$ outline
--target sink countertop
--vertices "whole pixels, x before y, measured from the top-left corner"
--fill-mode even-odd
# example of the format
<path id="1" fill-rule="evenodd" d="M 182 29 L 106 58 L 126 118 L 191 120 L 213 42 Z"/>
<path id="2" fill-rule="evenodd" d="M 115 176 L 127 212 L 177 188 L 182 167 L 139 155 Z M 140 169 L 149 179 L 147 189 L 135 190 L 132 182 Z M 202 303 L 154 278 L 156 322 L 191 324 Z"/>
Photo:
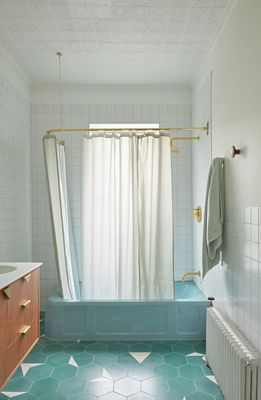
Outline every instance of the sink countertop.
<path id="1" fill-rule="evenodd" d="M 15 281 L 26 275 L 35 269 L 41 266 L 43 264 L 39 262 L 0 262 L 0 267 L 3 266 L 12 266 L 18 268 L 13 271 L 8 272 L 6 273 L 0 274 L 0 289 L 2 289 L 6 287 Z"/>

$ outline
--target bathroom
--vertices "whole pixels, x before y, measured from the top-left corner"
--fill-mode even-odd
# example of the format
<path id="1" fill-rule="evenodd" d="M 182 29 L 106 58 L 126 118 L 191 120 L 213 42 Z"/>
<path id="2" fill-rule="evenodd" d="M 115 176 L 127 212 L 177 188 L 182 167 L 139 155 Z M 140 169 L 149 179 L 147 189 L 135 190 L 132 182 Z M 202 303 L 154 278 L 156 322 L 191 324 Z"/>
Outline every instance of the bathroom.
<path id="1" fill-rule="evenodd" d="M 0 274 L 1 291 L 12 285 L 11 276 L 21 270 L 24 285 L 35 285 L 40 278 L 39 295 L 40 317 L 34 317 L 35 329 L 24 334 L 29 343 L 40 321 L 40 335 L 28 348 L 28 353 L 18 357 L 10 372 L 0 376 L 0 399 L 115 400 L 235 400 L 249 398 L 239 396 L 236 383 L 223 381 L 220 371 L 211 357 L 212 337 L 207 342 L 207 362 L 206 358 L 206 309 L 209 297 L 214 297 L 213 305 L 231 322 L 258 354 L 261 350 L 261 195 L 258 178 L 261 167 L 259 154 L 261 118 L 261 85 L 259 77 L 261 62 L 260 42 L 261 32 L 259 18 L 261 7 L 259 0 L 154 0 L 58 0 L 0 0 L 0 7 L 0 236 L 0 266 L 13 265 L 17 269 L 13 272 Z M 83 138 L 87 129 L 103 125 L 127 129 L 144 128 L 185 128 L 189 130 L 170 131 L 171 136 L 183 139 L 171 141 L 172 209 L 167 210 L 173 218 L 173 235 L 172 239 L 175 288 L 175 297 L 156 300 L 81 301 L 77 312 L 74 301 L 61 301 L 56 290 L 61 284 L 57 275 L 57 252 L 48 189 L 48 182 L 42 140 L 49 129 L 69 128 L 73 131 L 55 133 L 57 140 L 64 141 L 67 185 L 76 261 L 82 266 L 83 249 L 82 236 L 83 223 L 82 188 Z M 222 157 L 225 186 L 225 210 L 222 252 L 219 263 L 203 275 L 202 250 L 207 181 L 212 160 Z M 3 369 L 21 348 L 6 327 L 14 317 L 9 314 L 7 300 L 12 303 L 12 289 L 3 294 L 0 290 L 0 334 L 11 346 L 0 345 L 0 364 Z M 20 298 L 25 313 L 37 312 L 26 297 Z M 198 222 L 195 214 L 199 205 L 202 211 L 202 221 Z M 261 399 L 260 384 L 255 396 L 250 399 Z M 241 151 L 231 158 L 232 146 Z M 29 279 L 31 271 L 39 274 Z"/>

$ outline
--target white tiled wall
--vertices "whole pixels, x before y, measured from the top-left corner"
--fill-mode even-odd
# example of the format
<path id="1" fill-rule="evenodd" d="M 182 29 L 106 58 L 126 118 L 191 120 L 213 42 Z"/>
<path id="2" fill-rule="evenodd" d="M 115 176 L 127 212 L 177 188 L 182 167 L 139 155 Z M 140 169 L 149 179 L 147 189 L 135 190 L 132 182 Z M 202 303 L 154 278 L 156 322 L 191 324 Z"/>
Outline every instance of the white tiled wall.
<path id="1" fill-rule="evenodd" d="M 211 162 L 211 129 L 208 135 L 202 134 L 200 138 L 200 143 L 192 143 L 192 196 L 193 208 L 201 206 L 204 215 L 205 196 L 208 173 Z M 194 89 L 193 98 L 193 108 L 192 116 L 193 126 L 204 126 L 208 121 L 211 127 L 210 119 L 211 111 L 210 109 L 211 105 L 210 93 L 211 95 L 211 77 L 209 74 L 204 81 L 199 86 Z M 202 271 L 202 250 L 203 228 L 203 218 L 200 224 L 195 219 L 193 222 L 193 267 L 195 271 Z M 200 284 L 200 279 L 196 278 L 197 284 Z"/>
<path id="2" fill-rule="evenodd" d="M 202 284 L 199 279 L 195 280 L 203 289 L 206 295 L 216 297 L 215 305 L 223 309 L 254 345 L 261 353 L 261 230 L 261 209 L 257 207 L 251 208 L 234 208 L 226 209 L 224 244 L 223 265 L 217 265 L 208 272 Z M 201 205 L 204 212 L 205 193 L 208 173 L 211 161 L 211 135 L 202 139 L 198 148 L 193 143 L 192 150 L 192 160 L 193 206 Z M 193 95 L 193 125 L 197 125 L 211 119 L 211 78 L 209 74 L 195 89 Z M 201 224 L 193 223 L 193 264 L 194 270 L 202 270 L 202 243 L 203 221 Z M 228 172 L 234 164 L 235 160 L 225 158 L 226 180 L 229 176 Z M 226 203 L 231 202 L 231 190 L 226 190 Z"/>
<path id="3" fill-rule="evenodd" d="M 32 261 L 32 251 L 31 184 L 31 114 L 30 103 L 10 82 L 1 72 L 0 74 L 0 183 L 0 261 Z"/>
<path id="4" fill-rule="evenodd" d="M 47 298 L 56 286 L 56 274 L 52 236 L 51 231 L 45 173 L 42 150 L 42 144 L 41 140 L 48 128 L 60 125 L 59 110 L 58 105 L 32 105 L 32 177 L 33 199 L 33 258 L 44 262 L 41 275 L 41 286 L 42 306 L 43 308 Z M 191 105 L 186 105 L 64 105 L 63 125 L 67 127 L 85 127 L 92 123 L 158 123 L 162 126 L 191 126 Z M 178 280 L 184 272 L 191 270 L 192 266 L 192 229 L 191 218 L 192 196 L 191 173 L 191 143 L 186 141 L 177 143 L 181 154 L 173 154 L 173 163 L 174 213 L 175 221 L 174 228 L 175 238 L 174 242 L 175 260 L 175 276 Z M 69 193 L 72 212 L 73 228 L 76 241 L 78 262 L 81 263 L 81 140 L 82 134 L 75 133 L 58 136 L 65 139 L 66 156 L 68 177 Z"/>
<path id="5" fill-rule="evenodd" d="M 216 305 L 222 308 L 261 353 L 261 244 L 261 207 L 253 207 L 251 208 L 233 208 L 226 210 L 225 235 L 225 243 L 223 259 L 223 265 L 218 265 L 206 275 L 204 286 L 205 294 L 216 297 Z"/>

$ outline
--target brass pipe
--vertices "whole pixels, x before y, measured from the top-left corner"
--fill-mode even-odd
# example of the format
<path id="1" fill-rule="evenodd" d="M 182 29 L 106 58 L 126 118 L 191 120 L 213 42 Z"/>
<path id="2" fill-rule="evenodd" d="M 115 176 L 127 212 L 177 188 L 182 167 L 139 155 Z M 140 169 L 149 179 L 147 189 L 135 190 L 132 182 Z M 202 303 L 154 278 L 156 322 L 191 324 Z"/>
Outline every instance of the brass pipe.
<path id="1" fill-rule="evenodd" d="M 101 130 L 100 128 L 62 128 L 63 123 L 62 94 L 62 75 L 61 62 L 61 58 L 63 55 L 63 53 L 59 51 L 55 54 L 58 56 L 59 64 L 59 94 L 60 116 L 60 128 L 54 128 L 47 130 L 47 135 L 51 135 L 56 132 L 56 133 L 69 132 L 96 132 Z M 106 128 L 102 129 L 102 131 L 106 132 L 113 131 L 168 131 L 166 132 L 175 131 L 190 131 L 194 130 L 201 131 L 205 131 L 208 136 L 209 132 L 209 123 L 207 121 L 206 126 L 200 127 L 187 127 L 155 128 L 137 128 L 133 129 L 129 128 Z M 192 140 L 194 139 L 182 139 L 176 140 Z"/>
<path id="2" fill-rule="evenodd" d="M 199 141 L 200 140 L 200 136 L 196 136 L 182 137 L 177 137 L 173 136 L 175 137 L 171 137 L 171 140 L 186 140 L 184 141 L 189 140 L 187 141 L 191 140 L 195 140 Z"/>
<path id="3" fill-rule="evenodd" d="M 180 130 L 178 131 L 185 130 L 207 130 L 208 135 L 208 123 L 206 127 L 186 128 L 178 128 L 180 127 L 174 128 L 133 128 L 135 129 L 127 128 L 106 128 L 102 129 L 98 128 L 57 128 L 51 129 L 47 131 L 47 135 L 52 135 L 53 133 L 72 132 L 110 132 L 116 131 L 117 132 L 130 131 L 128 132 L 139 131 L 163 131 Z M 179 151 L 175 144 L 175 141 L 199 141 L 201 136 L 169 136 L 170 140 L 170 144 L 171 152 L 179 153 Z M 63 141 L 58 141 L 58 144 L 64 145 L 66 143 Z"/>
<path id="4" fill-rule="evenodd" d="M 207 122 L 207 125 L 202 127 L 180 127 L 160 128 L 162 127 L 156 128 L 101 128 L 52 128 L 47 130 L 47 135 L 51 135 L 56 132 L 56 133 L 69 132 L 98 132 L 100 131 L 109 132 L 116 131 L 114 132 L 127 131 L 164 131 L 168 132 L 173 131 L 192 131 L 196 130 L 201 131 L 205 131 L 208 136 L 208 133 L 209 127 Z"/>
<path id="5" fill-rule="evenodd" d="M 183 283 L 187 277 L 190 276 L 198 276 L 200 279 L 201 275 L 201 272 L 200 271 L 194 272 L 196 271 L 190 271 L 192 272 L 187 272 L 184 274 L 183 275 L 181 279 Z"/>

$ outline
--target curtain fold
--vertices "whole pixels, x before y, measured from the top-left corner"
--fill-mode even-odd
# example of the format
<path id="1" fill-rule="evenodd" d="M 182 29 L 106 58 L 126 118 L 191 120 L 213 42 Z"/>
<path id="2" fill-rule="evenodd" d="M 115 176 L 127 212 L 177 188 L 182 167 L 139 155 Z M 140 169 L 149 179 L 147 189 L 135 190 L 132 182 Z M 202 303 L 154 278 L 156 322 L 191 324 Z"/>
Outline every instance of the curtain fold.
<path id="1" fill-rule="evenodd" d="M 140 274 L 141 298 L 146 299 L 168 299 L 174 297 L 173 248 L 172 181 L 171 164 L 171 156 L 169 138 L 162 136 L 158 138 L 148 136 L 139 140 L 138 168 L 139 174 L 138 184 L 139 202 L 139 238 L 140 260 Z"/>
<path id="2" fill-rule="evenodd" d="M 61 294 L 64 299 L 76 300 L 80 298 L 80 293 L 78 273 L 71 223 L 69 205 L 67 185 L 64 146 L 57 144 L 55 136 L 47 136 L 43 138 L 43 143 L 47 178 L 52 224 L 55 247 L 57 267 L 57 272 Z"/>
<path id="3" fill-rule="evenodd" d="M 119 299 L 172 299 L 174 295 L 173 276 L 173 246 L 171 168 L 171 158 L 169 146 L 169 137 L 150 137 L 125 136 L 117 137 L 113 135 L 109 137 L 89 137 L 84 139 L 83 154 L 83 289 L 82 294 L 84 299 L 114 300 Z"/>

